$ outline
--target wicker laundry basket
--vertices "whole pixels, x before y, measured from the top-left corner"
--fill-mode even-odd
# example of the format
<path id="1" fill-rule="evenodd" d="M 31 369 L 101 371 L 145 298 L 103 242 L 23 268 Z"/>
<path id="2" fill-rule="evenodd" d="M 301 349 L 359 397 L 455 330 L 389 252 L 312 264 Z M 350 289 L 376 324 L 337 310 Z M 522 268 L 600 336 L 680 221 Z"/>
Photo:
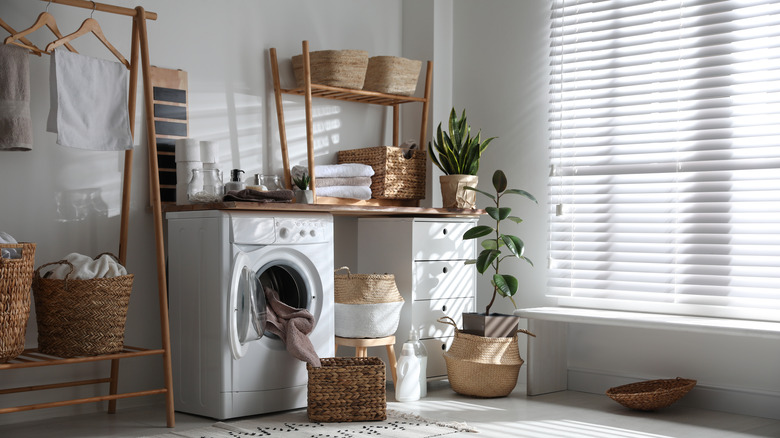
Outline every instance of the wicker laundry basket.
<path id="1" fill-rule="evenodd" d="M 346 266 L 336 270 L 334 274 L 335 324 L 335 336 L 350 338 L 379 338 L 394 335 L 397 330 L 404 300 L 397 288 L 394 275 L 390 274 L 352 274 Z M 345 269 L 348 274 L 335 274 Z"/>
<path id="2" fill-rule="evenodd" d="M 375 147 L 338 151 L 337 156 L 338 164 L 349 163 L 357 163 L 369 165 L 374 171 L 371 181 L 372 198 L 382 199 L 420 200 L 425 198 L 426 162 L 426 152 L 421 150 L 412 150 L 409 159 L 405 155 L 406 150 L 398 147 L 390 146 L 379 146 Z"/>
<path id="3" fill-rule="evenodd" d="M 107 278 L 81 279 L 69 279 L 70 273 L 63 279 L 41 278 L 41 270 L 46 266 L 60 264 L 68 264 L 73 271 L 73 265 L 65 260 L 42 265 L 36 269 L 33 279 L 33 288 L 38 329 L 38 349 L 41 353 L 63 357 L 88 356 L 115 353 L 123 350 L 125 323 L 134 276 L 131 274 Z"/>
<path id="4" fill-rule="evenodd" d="M 649 411 L 660 409 L 669 406 L 689 392 L 696 384 L 697 380 L 687 379 L 678 377 L 675 379 L 664 379 L 644 381 L 613 387 L 605 392 L 608 396 L 622 405 L 631 409 Z"/>
<path id="5" fill-rule="evenodd" d="M 307 363 L 308 379 L 308 400 L 307 413 L 310 421 L 329 422 L 379 421 L 387 419 L 386 408 L 385 365 L 378 357 L 338 357 L 338 358 L 321 358 L 322 366 L 316 369 Z"/>
<path id="6" fill-rule="evenodd" d="M 369 58 L 363 90 L 374 91 L 389 94 L 408 96 L 414 94 L 417 84 L 422 65 L 422 61 L 390 56 L 376 56 Z"/>
<path id="7" fill-rule="evenodd" d="M 444 354 L 449 382 L 454 391 L 463 395 L 486 398 L 503 397 L 509 395 L 516 385 L 519 371 L 524 361 L 519 355 L 518 336 L 493 338 L 468 334 L 458 330 L 456 323 L 449 317 L 438 318 L 438 322 L 455 326 L 455 337 L 450 347 Z M 520 329 L 519 332 L 534 336 L 531 332 Z"/>
<path id="8" fill-rule="evenodd" d="M 368 52 L 360 50 L 324 50 L 309 52 L 311 83 L 353 89 L 363 89 L 368 61 Z M 292 63 L 297 87 L 304 87 L 303 55 L 292 56 Z"/>
<path id="9" fill-rule="evenodd" d="M 30 291 L 33 275 L 36 243 L 21 243 L 19 244 L 0 244 L 0 249 L 5 249 L 21 251 L 21 258 L 0 258 L 0 363 L 4 363 L 15 358 L 24 351 L 26 330 L 30 311 Z"/>

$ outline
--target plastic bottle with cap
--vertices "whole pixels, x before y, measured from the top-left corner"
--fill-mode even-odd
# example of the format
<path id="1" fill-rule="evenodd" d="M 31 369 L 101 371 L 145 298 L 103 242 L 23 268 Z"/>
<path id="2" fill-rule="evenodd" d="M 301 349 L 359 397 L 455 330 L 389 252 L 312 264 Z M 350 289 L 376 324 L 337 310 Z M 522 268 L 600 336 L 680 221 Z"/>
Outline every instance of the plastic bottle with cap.
<path id="1" fill-rule="evenodd" d="M 397 362 L 396 368 L 395 397 L 397 401 L 402 402 L 415 401 L 420 399 L 420 363 L 419 358 L 415 355 L 413 343 L 407 341 L 403 346 L 401 356 Z"/>
<path id="2" fill-rule="evenodd" d="M 231 169 L 231 178 L 229 182 L 225 184 L 224 188 L 226 193 L 230 191 L 238 191 L 242 190 L 246 188 L 246 183 L 242 180 L 241 175 L 245 172 L 240 169 Z"/>
<path id="3" fill-rule="evenodd" d="M 422 398 L 427 396 L 427 350 L 420 340 L 417 330 L 411 329 L 409 337 L 409 341 L 414 347 L 415 356 L 420 360 L 420 397 Z"/>

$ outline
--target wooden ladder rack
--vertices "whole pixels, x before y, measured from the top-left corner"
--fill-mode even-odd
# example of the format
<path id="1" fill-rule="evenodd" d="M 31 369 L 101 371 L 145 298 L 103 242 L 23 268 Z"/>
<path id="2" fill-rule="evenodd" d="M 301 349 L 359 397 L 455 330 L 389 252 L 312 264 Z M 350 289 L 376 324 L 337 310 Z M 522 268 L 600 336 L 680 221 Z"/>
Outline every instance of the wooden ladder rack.
<path id="1" fill-rule="evenodd" d="M 152 190 L 151 190 L 156 246 L 158 290 L 162 349 L 153 349 L 125 346 L 121 352 L 96 356 L 64 358 L 39 353 L 36 348 L 25 350 L 21 355 L 7 363 L 0 364 L 0 371 L 4 370 L 83 363 L 111 360 L 110 377 L 13 388 L 0 389 L 0 394 L 6 394 L 105 383 L 109 383 L 109 395 L 11 407 L 0 409 L 0 414 L 102 401 L 108 401 L 108 413 L 116 412 L 116 399 L 159 394 L 165 394 L 167 427 L 175 427 L 167 295 L 165 271 L 164 242 L 155 135 L 152 86 L 150 79 L 150 63 L 146 20 L 157 20 L 157 13 L 147 12 L 140 6 L 133 9 L 82 0 L 41 0 L 76 7 L 133 17 L 128 105 L 131 131 L 134 135 L 137 86 L 139 61 L 142 69 L 147 130 L 148 157 Z M 163 360 L 164 388 L 124 393 L 118 393 L 119 360 L 123 359 L 161 354 Z M 119 258 L 122 264 L 126 264 L 133 149 L 125 150 L 120 227 Z M 6 30 L 12 31 L 8 25 L 0 20 Z"/>

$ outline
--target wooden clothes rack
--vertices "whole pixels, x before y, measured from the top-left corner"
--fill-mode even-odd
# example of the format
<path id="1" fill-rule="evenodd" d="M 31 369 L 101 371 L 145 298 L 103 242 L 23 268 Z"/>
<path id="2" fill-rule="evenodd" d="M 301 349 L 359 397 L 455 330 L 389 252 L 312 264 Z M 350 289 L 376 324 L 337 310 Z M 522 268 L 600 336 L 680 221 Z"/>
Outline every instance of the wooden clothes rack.
<path id="1" fill-rule="evenodd" d="M 159 190 L 151 190 L 156 246 L 157 272 L 162 349 L 149 349 L 127 346 L 119 353 L 88 357 L 62 358 L 41 354 L 34 348 L 25 350 L 20 356 L 6 364 L 0 364 L 0 370 L 71 364 L 111 360 L 110 377 L 106 378 L 2 389 L 0 394 L 6 394 L 105 383 L 109 383 L 109 395 L 11 407 L 0 409 L 0 414 L 93 402 L 108 401 L 108 413 L 116 412 L 116 399 L 159 394 L 166 394 L 167 427 L 175 427 L 167 295 L 161 201 Z M 153 95 L 150 77 L 150 63 L 146 20 L 157 20 L 157 13 L 145 11 L 141 5 L 133 9 L 82 0 L 41 0 L 47 2 L 133 17 L 131 58 L 128 67 L 130 71 L 128 105 L 131 133 L 134 137 L 135 115 L 139 60 L 141 66 L 147 126 L 148 160 L 150 172 L 150 183 L 152 187 L 159 187 L 153 104 Z M 164 387 L 150 390 L 122 393 L 118 393 L 118 381 L 119 363 L 120 359 L 161 354 L 163 359 Z M 122 264 L 126 263 L 133 150 L 125 150 L 120 227 L 119 259 Z M 0 25 L 14 36 L 17 32 L 6 23 L 0 20 Z M 21 39 L 23 43 L 32 45 L 29 40 Z"/>

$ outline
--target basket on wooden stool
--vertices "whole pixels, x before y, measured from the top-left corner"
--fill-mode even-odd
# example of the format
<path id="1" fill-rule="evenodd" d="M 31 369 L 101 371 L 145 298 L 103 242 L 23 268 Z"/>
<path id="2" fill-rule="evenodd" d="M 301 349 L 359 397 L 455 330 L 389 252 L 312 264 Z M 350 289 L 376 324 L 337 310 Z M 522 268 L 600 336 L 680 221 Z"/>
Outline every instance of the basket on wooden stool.
<path id="1" fill-rule="evenodd" d="M 32 281 L 34 265 L 35 243 L 21 243 L 19 244 L 0 244 L 0 248 L 12 250 L 21 251 L 21 258 L 0 258 L 0 364 L 15 358 L 24 351 L 26 330 L 30 309 L 30 289 Z"/>
<path id="2" fill-rule="evenodd" d="M 678 377 L 675 379 L 663 379 L 638 382 L 619 386 L 608 389 L 605 394 L 622 405 L 632 409 L 650 411 L 667 407 L 685 395 L 696 385 L 697 381 Z"/>
<path id="3" fill-rule="evenodd" d="M 370 165 L 374 171 L 371 181 L 372 198 L 379 199 L 396 199 L 417 200 L 425 198 L 426 163 L 426 152 L 421 150 L 411 150 L 409 159 L 404 155 L 408 150 L 392 146 L 379 146 L 374 147 L 337 151 L 337 164 L 356 163 Z"/>
<path id="4" fill-rule="evenodd" d="M 308 402 L 307 413 L 310 421 L 327 422 L 379 421 L 387 419 L 386 408 L 385 365 L 378 357 L 338 357 L 321 359 L 322 366 L 316 369 L 307 363 L 308 379 Z"/>
<path id="5" fill-rule="evenodd" d="M 394 335 L 397 331 L 404 299 L 398 290 L 393 274 L 352 274 L 347 266 L 336 269 L 334 273 L 335 333 L 336 337 L 351 338 L 382 338 Z M 345 269 L 348 274 L 335 274 Z"/>
<path id="6" fill-rule="evenodd" d="M 68 279 L 74 268 L 70 262 L 62 260 L 42 265 L 36 269 L 33 279 L 33 288 L 38 330 L 38 351 L 45 354 L 63 357 L 88 356 L 115 353 L 123 350 L 125 323 L 134 276 L 131 274 L 106 278 L 80 279 Z M 68 264 L 71 270 L 64 279 L 56 279 L 42 278 L 40 274 L 42 268 L 57 264 Z"/>

